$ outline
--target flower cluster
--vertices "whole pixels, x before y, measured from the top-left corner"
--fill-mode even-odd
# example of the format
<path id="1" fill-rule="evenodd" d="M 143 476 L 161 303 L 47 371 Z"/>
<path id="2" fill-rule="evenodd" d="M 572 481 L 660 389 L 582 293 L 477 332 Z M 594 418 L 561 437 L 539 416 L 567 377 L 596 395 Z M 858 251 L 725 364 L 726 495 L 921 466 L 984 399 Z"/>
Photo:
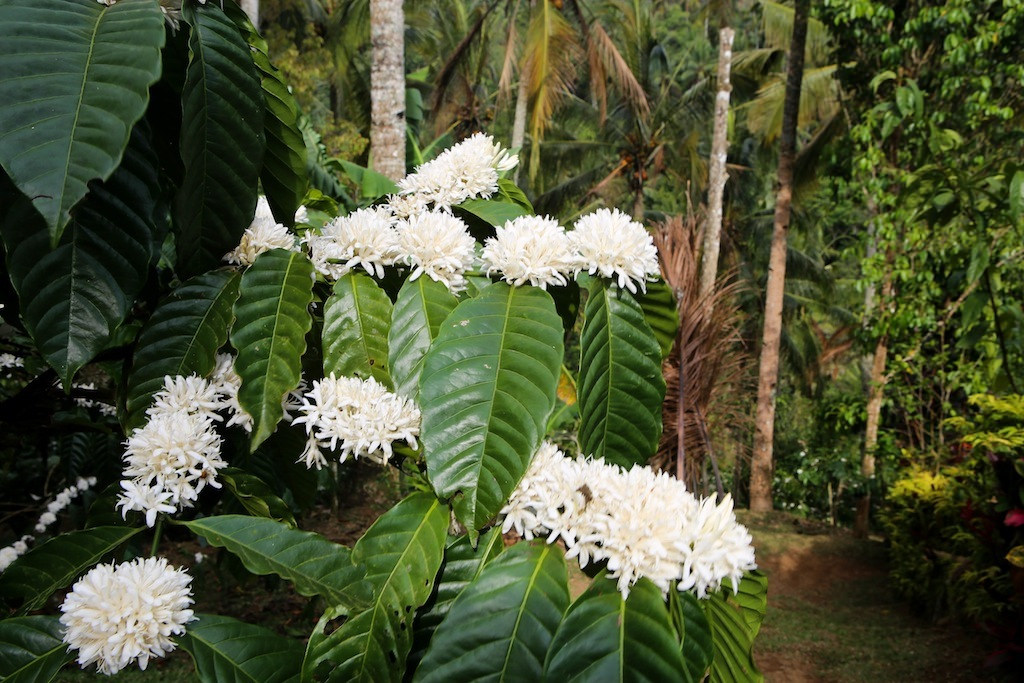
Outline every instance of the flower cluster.
<path id="1" fill-rule="evenodd" d="M 34 541 L 34 537 L 25 534 L 21 539 L 6 547 L 0 548 L 0 573 L 6 570 L 17 558 L 28 550 L 28 544 Z"/>
<path id="2" fill-rule="evenodd" d="M 454 293 L 466 288 L 464 272 L 473 266 L 475 242 L 463 220 L 443 211 L 424 211 L 401 221 L 398 226 L 398 258 L 413 269 L 409 280 L 414 280 L 423 274 L 443 284 Z"/>
<path id="3" fill-rule="evenodd" d="M 276 221 L 265 197 L 261 195 L 258 200 L 255 214 L 250 227 L 245 230 L 238 246 L 233 250 L 224 256 L 224 261 L 234 265 L 250 266 L 261 253 L 277 248 L 296 250 L 295 236 L 283 225 Z"/>
<path id="4" fill-rule="evenodd" d="M 401 192 L 390 200 L 394 210 L 401 217 L 407 217 L 420 212 L 430 204 L 436 209 L 447 209 L 468 199 L 480 197 L 488 198 L 498 190 L 499 173 L 513 169 L 518 163 L 518 156 L 510 154 L 488 135 L 477 133 L 444 151 L 434 159 L 423 164 L 397 183 Z"/>
<path id="5" fill-rule="evenodd" d="M 171 636 L 185 633 L 185 624 L 194 619 L 190 589 L 191 577 L 184 569 L 170 566 L 165 558 L 149 557 L 119 564 L 99 564 L 74 584 L 61 606 L 62 615 L 59 619 L 66 629 L 63 638 L 70 648 L 79 650 L 77 662 L 83 668 L 95 663 L 100 674 L 112 675 L 137 660 L 140 668 L 145 669 L 151 657 L 161 657 L 176 648 Z"/>
<path id="6" fill-rule="evenodd" d="M 617 278 L 619 288 L 625 288 L 635 295 L 637 285 L 645 292 L 647 279 L 658 276 L 659 270 L 657 251 L 650 234 L 641 224 L 631 220 L 627 215 L 618 210 L 600 209 L 582 217 L 575 223 L 574 230 L 568 234 L 570 242 L 577 253 L 579 271 L 585 270 L 591 274 L 597 274 L 605 278 Z"/>
<path id="7" fill-rule="evenodd" d="M 327 463 L 323 450 L 340 451 L 339 461 L 344 462 L 350 455 L 385 464 L 393 454 L 392 444 L 402 439 L 415 449 L 420 425 L 420 411 L 412 401 L 390 392 L 373 378 L 365 380 L 351 377 L 336 378 L 333 374 L 326 378 L 314 381 L 312 389 L 306 394 L 299 409 L 302 414 L 293 420 L 293 424 L 304 424 L 308 437 L 307 446 L 300 459 L 308 467 L 320 468 Z"/>
<path id="8" fill-rule="evenodd" d="M 25 367 L 23 359 L 10 353 L 0 353 L 0 369 L 12 369 Z"/>
<path id="9" fill-rule="evenodd" d="M 564 229 L 552 218 L 536 216 L 522 216 L 506 222 L 504 226 L 496 228 L 496 237 L 487 239 L 482 252 L 482 257 L 489 275 L 496 271 L 501 272 L 503 278 L 515 287 L 528 283 L 545 289 L 549 285 L 566 285 L 568 276 L 577 270 L 577 258 Z"/>
<path id="10" fill-rule="evenodd" d="M 628 471 L 600 460 L 568 458 L 552 444 L 544 443 L 535 455 L 529 469 L 503 509 L 503 532 L 513 529 L 527 538 L 547 535 L 550 542 L 561 538 L 568 550 L 567 557 L 577 557 L 581 566 L 606 560 L 610 578 L 617 579 L 618 590 L 627 596 L 631 586 L 643 576 L 667 592 L 674 583 L 679 590 L 694 590 L 700 598 L 719 587 L 726 577 L 736 586 L 745 571 L 756 567 L 750 533 L 736 521 L 729 495 L 719 504 L 712 498 L 697 500 L 679 481 L 664 473 L 655 473 L 649 467 L 635 466 Z"/>
<path id="11" fill-rule="evenodd" d="M 57 494 L 53 500 L 47 504 L 47 511 L 41 514 L 35 527 L 36 533 L 44 533 L 48 527 L 57 521 L 57 515 L 69 505 L 77 497 L 96 484 L 96 477 L 83 478 L 79 477 L 74 485 L 68 486 Z"/>
<path id="12" fill-rule="evenodd" d="M 316 270 L 331 280 L 336 280 L 360 265 L 370 276 L 383 277 L 383 267 L 394 263 L 398 255 L 398 235 L 395 229 L 395 220 L 389 208 L 382 206 L 357 210 L 346 216 L 337 218 L 324 225 L 319 235 L 311 233 L 304 239 L 310 251 L 310 258 Z"/>

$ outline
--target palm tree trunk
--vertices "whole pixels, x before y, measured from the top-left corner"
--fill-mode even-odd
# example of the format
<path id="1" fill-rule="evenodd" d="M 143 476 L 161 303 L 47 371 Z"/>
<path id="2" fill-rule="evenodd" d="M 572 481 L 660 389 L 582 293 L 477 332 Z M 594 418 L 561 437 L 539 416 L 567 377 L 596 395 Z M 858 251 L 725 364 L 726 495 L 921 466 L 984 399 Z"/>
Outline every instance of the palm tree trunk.
<path id="1" fill-rule="evenodd" d="M 510 149 L 519 150 L 520 160 L 523 158 L 522 148 L 524 144 L 529 92 L 529 74 L 526 69 L 529 62 L 527 55 L 523 55 L 521 60 L 520 73 L 512 130 Z M 519 172 L 522 167 L 522 162 L 515 167 L 513 174 L 513 181 L 518 182 Z M 531 0 L 529 4 L 530 11 L 527 17 L 532 17 L 535 0 Z M 512 21 L 517 17 L 513 16 Z"/>
<path id="2" fill-rule="evenodd" d="M 766 289 L 765 315 L 760 360 L 754 446 L 751 467 L 750 490 L 750 507 L 752 511 L 765 512 L 773 509 L 772 492 L 774 420 L 776 391 L 778 376 L 784 293 L 788 228 L 790 222 L 797 128 L 810 0 L 796 0 L 793 31 L 789 53 L 778 171 L 778 186 Z"/>
<path id="3" fill-rule="evenodd" d="M 730 76 L 734 30 L 724 25 L 719 32 L 718 89 L 716 99 L 712 146 L 709 166 L 708 217 L 703 239 L 701 273 L 698 292 L 700 299 L 710 303 L 710 295 L 713 291 L 717 275 L 723 214 L 723 196 L 727 178 L 726 165 L 728 145 L 727 132 L 731 87 Z"/>
<path id="4" fill-rule="evenodd" d="M 405 153 L 406 141 L 405 122 L 404 17 L 402 0 L 370 0 L 371 36 L 372 51 L 371 58 L 371 105 L 370 154 L 373 169 L 395 181 L 405 176 Z"/>

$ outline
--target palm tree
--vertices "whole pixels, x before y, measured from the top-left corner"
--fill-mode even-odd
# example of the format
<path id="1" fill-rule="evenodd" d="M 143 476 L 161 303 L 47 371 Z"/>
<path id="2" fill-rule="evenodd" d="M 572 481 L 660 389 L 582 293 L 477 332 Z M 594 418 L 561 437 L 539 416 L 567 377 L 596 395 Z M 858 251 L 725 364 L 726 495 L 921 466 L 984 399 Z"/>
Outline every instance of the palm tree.
<path id="1" fill-rule="evenodd" d="M 402 178 L 405 174 L 405 97 L 404 18 L 402 0 L 370 0 L 370 22 L 372 51 L 370 80 L 371 93 L 370 155 L 374 170 L 394 180 Z"/>

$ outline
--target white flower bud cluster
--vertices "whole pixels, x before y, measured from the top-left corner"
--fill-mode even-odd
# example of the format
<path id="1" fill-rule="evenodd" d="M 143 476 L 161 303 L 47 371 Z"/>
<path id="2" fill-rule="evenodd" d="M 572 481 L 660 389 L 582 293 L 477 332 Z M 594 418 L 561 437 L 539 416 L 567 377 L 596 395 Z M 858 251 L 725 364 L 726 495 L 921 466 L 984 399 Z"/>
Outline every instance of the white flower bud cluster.
<path id="1" fill-rule="evenodd" d="M 223 257 L 224 261 L 232 265 L 250 266 L 261 253 L 277 248 L 297 251 L 296 238 L 284 225 L 277 222 L 273 215 L 266 197 L 261 195 L 258 200 L 254 217 L 250 227 L 245 230 L 238 246 Z M 296 221 L 299 217 L 306 218 L 305 207 L 301 207 L 296 214 Z"/>
<path id="2" fill-rule="evenodd" d="M 20 556 L 28 551 L 28 545 L 34 541 L 34 537 L 30 535 L 23 535 L 21 539 L 6 547 L 0 548 L 0 574 L 4 571 Z"/>
<path id="3" fill-rule="evenodd" d="M 568 549 L 567 557 L 577 557 L 581 567 L 606 560 L 610 578 L 617 579 L 618 590 L 626 597 L 633 583 L 645 576 L 666 593 L 673 585 L 679 590 L 693 590 L 700 598 L 719 588 L 727 577 L 737 586 L 744 572 L 756 567 L 750 533 L 736 521 L 730 495 L 719 503 L 712 498 L 697 500 L 679 481 L 664 473 L 656 473 L 648 467 L 634 466 L 628 471 L 599 459 L 575 459 L 567 457 L 553 445 L 545 442 L 535 455 L 529 469 L 503 509 L 503 533 L 513 529 L 526 538 L 547 535 L 549 542 L 561 539 Z"/>
<path id="4" fill-rule="evenodd" d="M 171 636 L 184 634 L 186 623 L 194 620 L 191 593 L 191 577 L 184 569 L 170 566 L 165 558 L 149 557 L 118 564 L 99 564 L 74 584 L 62 603 L 60 620 L 65 629 L 63 639 L 70 649 L 78 650 L 77 662 L 83 669 L 95 663 L 100 674 L 112 675 L 136 661 L 144 671 L 150 658 L 161 657 L 177 647 Z"/>
<path id="5" fill-rule="evenodd" d="M 35 527 L 36 533 L 44 533 L 48 527 L 57 521 L 57 515 L 69 505 L 81 494 L 96 484 L 96 477 L 83 478 L 79 477 L 74 485 L 69 486 L 59 492 L 47 506 L 47 511 L 41 514 Z"/>
<path id="6" fill-rule="evenodd" d="M 314 381 L 312 389 L 304 396 L 302 406 L 298 409 L 302 414 L 293 420 L 293 424 L 304 424 L 308 437 L 307 446 L 299 460 L 309 468 L 320 468 L 328 462 L 322 451 L 339 451 L 338 460 L 343 463 L 349 456 L 367 459 L 385 465 L 393 454 L 393 443 L 401 440 L 416 448 L 420 425 L 420 411 L 412 401 L 389 391 L 373 378 L 363 380 L 352 377 L 336 378 L 333 374 L 326 378 Z"/>

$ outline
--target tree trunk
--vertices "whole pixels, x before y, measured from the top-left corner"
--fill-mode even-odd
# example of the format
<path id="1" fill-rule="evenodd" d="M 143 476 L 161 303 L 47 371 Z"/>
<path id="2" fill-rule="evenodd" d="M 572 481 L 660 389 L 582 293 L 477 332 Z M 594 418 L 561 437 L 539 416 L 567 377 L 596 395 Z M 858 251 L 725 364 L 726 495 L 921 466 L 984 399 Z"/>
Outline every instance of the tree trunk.
<path id="1" fill-rule="evenodd" d="M 396 181 L 405 176 L 405 154 L 406 142 L 405 119 L 404 32 L 404 18 L 402 0 L 370 0 L 371 36 L 371 105 L 370 154 L 372 169 Z"/>
<path id="2" fill-rule="evenodd" d="M 866 423 L 864 447 L 861 470 L 863 476 L 867 478 L 873 477 L 875 473 L 875 452 L 877 447 L 881 408 L 884 395 L 885 371 L 887 352 L 887 336 L 883 335 L 877 342 L 872 361 L 868 399 L 866 409 Z M 862 538 L 868 537 L 871 490 L 866 490 L 863 496 L 858 499 L 856 506 L 856 513 L 854 530 L 855 536 Z"/>
<path id="3" fill-rule="evenodd" d="M 525 70 L 521 70 L 514 115 L 513 127 L 510 148 L 514 150 L 518 149 L 521 161 L 523 157 L 522 147 L 525 141 L 525 129 L 527 116 L 528 94 L 529 87 L 528 76 Z M 522 162 L 514 168 L 513 178 L 514 182 L 518 182 L 519 171 L 522 166 Z"/>
<path id="4" fill-rule="evenodd" d="M 250 20 L 254 27 L 259 31 L 259 0 L 240 0 L 239 4 Z"/>
<path id="5" fill-rule="evenodd" d="M 796 0 L 793 31 L 789 53 L 778 171 L 778 186 L 766 289 L 765 315 L 760 360 L 754 446 L 751 467 L 750 490 L 750 507 L 752 511 L 764 512 L 772 510 L 773 439 L 776 390 L 778 378 L 787 246 L 787 234 L 791 216 L 792 185 L 795 158 L 797 123 L 801 90 L 810 0 Z"/>
<path id="6" fill-rule="evenodd" d="M 708 217 L 703 240 L 699 298 L 710 304 L 710 296 L 714 289 L 717 274 L 723 213 L 723 197 L 727 176 L 726 165 L 728 145 L 727 135 L 729 106 L 731 90 L 730 76 L 734 30 L 725 25 L 719 32 L 718 84 L 715 109 L 712 147 L 709 166 Z"/>

